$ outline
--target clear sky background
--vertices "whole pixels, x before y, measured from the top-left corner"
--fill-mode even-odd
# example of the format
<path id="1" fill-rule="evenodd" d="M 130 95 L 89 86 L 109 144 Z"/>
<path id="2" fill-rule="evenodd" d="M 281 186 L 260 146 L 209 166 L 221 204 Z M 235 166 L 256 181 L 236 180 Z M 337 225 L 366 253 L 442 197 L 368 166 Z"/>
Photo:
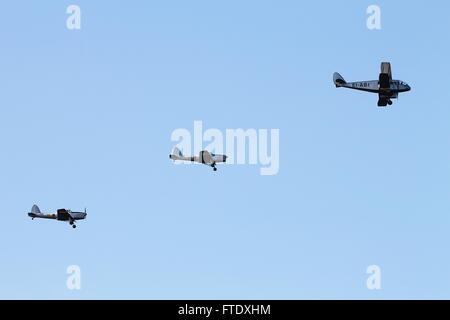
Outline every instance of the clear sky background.
<path id="1" fill-rule="evenodd" d="M 204 1 L 75 1 L 8 1 L 0 11 L 0 151 L 0 262 L 0 298 L 49 299 L 335 299 L 450 298 L 449 218 L 450 136 L 449 4 L 443 1 L 419 2 L 401 1 Z M 280 129 L 280 169 L 277 176 L 260 176 L 258 165 L 219 165 L 217 173 L 203 165 L 175 166 L 167 157 L 175 143 L 169 139 L 176 128 L 193 129 L 194 120 L 202 120 L 205 129 Z M 389 108 L 378 108 L 376 94 L 334 88 L 331 75 L 337 70 L 349 81 L 377 79 L 381 61 L 391 61 L 394 78 L 406 81 L 412 88 Z M 66 223 L 49 220 L 31 220 L 26 214 L 36 202 L 44 212 L 57 209 L 88 210 L 88 217 L 74 230 Z M 81 31 L 66 29 L 66 9 L 71 3 L 81 6 Z M 66 289 L 66 267 L 79 264 L 82 275 L 82 290 Z M 381 31 L 366 29 L 366 8 L 373 4 L 381 6 Z M 381 291 L 366 289 L 366 267 L 376 264 L 381 267 Z"/>

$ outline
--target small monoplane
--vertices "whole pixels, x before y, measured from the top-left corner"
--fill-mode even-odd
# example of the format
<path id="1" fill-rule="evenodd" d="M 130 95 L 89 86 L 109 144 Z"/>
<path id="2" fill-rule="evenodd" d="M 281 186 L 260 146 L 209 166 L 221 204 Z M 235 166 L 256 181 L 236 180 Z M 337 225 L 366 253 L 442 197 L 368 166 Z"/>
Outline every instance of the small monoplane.
<path id="1" fill-rule="evenodd" d="M 226 162 L 227 156 L 225 155 L 220 155 L 212 153 L 209 152 L 204 150 L 199 152 L 199 156 L 184 156 L 180 150 L 176 147 L 175 147 L 173 151 L 169 156 L 169 158 L 175 161 L 177 160 L 186 161 L 196 162 L 207 165 L 212 167 L 214 171 L 217 171 L 216 164 L 219 163 Z"/>
<path id="2" fill-rule="evenodd" d="M 36 218 L 53 219 L 60 221 L 67 221 L 74 228 L 76 228 L 75 222 L 78 220 L 82 220 L 86 218 L 87 215 L 86 208 L 84 212 L 77 212 L 65 209 L 59 209 L 55 212 L 46 213 L 42 213 L 37 205 L 33 205 L 32 210 L 28 214 L 32 219 Z"/>

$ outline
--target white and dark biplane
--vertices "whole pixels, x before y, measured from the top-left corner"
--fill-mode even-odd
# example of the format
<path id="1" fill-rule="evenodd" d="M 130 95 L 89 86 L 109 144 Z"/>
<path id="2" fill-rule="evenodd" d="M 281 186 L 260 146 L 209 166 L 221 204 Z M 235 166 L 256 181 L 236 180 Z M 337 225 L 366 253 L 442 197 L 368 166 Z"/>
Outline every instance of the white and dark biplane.
<path id="1" fill-rule="evenodd" d="M 381 70 L 378 80 L 363 81 L 355 82 L 346 82 L 340 74 L 336 72 L 333 76 L 333 81 L 336 86 L 375 93 L 377 93 L 379 97 L 378 104 L 379 107 L 384 107 L 393 103 L 391 99 L 398 98 L 399 93 L 410 91 L 411 87 L 406 82 L 399 80 L 392 80 L 391 66 L 389 62 L 381 62 Z"/>

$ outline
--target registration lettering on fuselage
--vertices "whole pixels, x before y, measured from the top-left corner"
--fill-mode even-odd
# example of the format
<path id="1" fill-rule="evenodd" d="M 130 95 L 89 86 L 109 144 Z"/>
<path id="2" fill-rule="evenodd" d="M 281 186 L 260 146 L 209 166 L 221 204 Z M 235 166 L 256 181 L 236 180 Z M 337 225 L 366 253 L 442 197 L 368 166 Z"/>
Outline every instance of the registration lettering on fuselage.
<path id="1" fill-rule="evenodd" d="M 368 82 L 356 82 L 358 83 L 353 83 L 352 86 L 358 88 L 368 88 L 370 87 L 370 83 Z"/>

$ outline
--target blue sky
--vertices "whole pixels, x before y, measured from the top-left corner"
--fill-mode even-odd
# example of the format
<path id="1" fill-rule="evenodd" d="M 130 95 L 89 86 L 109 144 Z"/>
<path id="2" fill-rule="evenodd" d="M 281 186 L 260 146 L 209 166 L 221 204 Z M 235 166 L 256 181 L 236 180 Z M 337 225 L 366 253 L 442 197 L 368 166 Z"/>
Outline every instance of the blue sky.
<path id="1" fill-rule="evenodd" d="M 449 298 L 449 188 L 450 174 L 448 86 L 450 48 L 447 41 L 449 4 L 443 2 L 413 3 L 406 1 L 308 1 L 131 1 L 74 1 L 47 2 L 16 1 L 5 4 L 0 12 L 1 57 L 0 62 L 0 149 L 0 191 L 2 202 L 0 233 L 0 299 L 338 299 Z M 260 176 L 258 165 L 221 165 L 216 173 L 202 165 L 176 166 L 167 158 L 174 144 L 169 138 L 176 128 L 193 129 L 194 120 L 202 120 L 204 128 L 280 129 L 280 171 L 275 176 Z M 389 108 L 377 108 L 377 95 L 334 88 L 332 73 L 338 71 L 349 81 L 377 79 L 380 61 L 391 61 L 394 78 L 406 81 L 413 87 Z M 29 219 L 26 214 L 35 202 L 44 210 L 88 208 L 88 218 L 74 230 L 62 222 Z M 382 291 L 366 289 L 366 267 L 378 264 L 382 273 Z M 381 30 L 371 31 L 366 28 L 366 8 L 373 3 L 381 7 Z M 82 274 L 82 290 L 66 289 L 66 267 L 79 264 Z M 66 7 L 73 3 L 81 6 L 81 30 L 66 29 Z"/>

